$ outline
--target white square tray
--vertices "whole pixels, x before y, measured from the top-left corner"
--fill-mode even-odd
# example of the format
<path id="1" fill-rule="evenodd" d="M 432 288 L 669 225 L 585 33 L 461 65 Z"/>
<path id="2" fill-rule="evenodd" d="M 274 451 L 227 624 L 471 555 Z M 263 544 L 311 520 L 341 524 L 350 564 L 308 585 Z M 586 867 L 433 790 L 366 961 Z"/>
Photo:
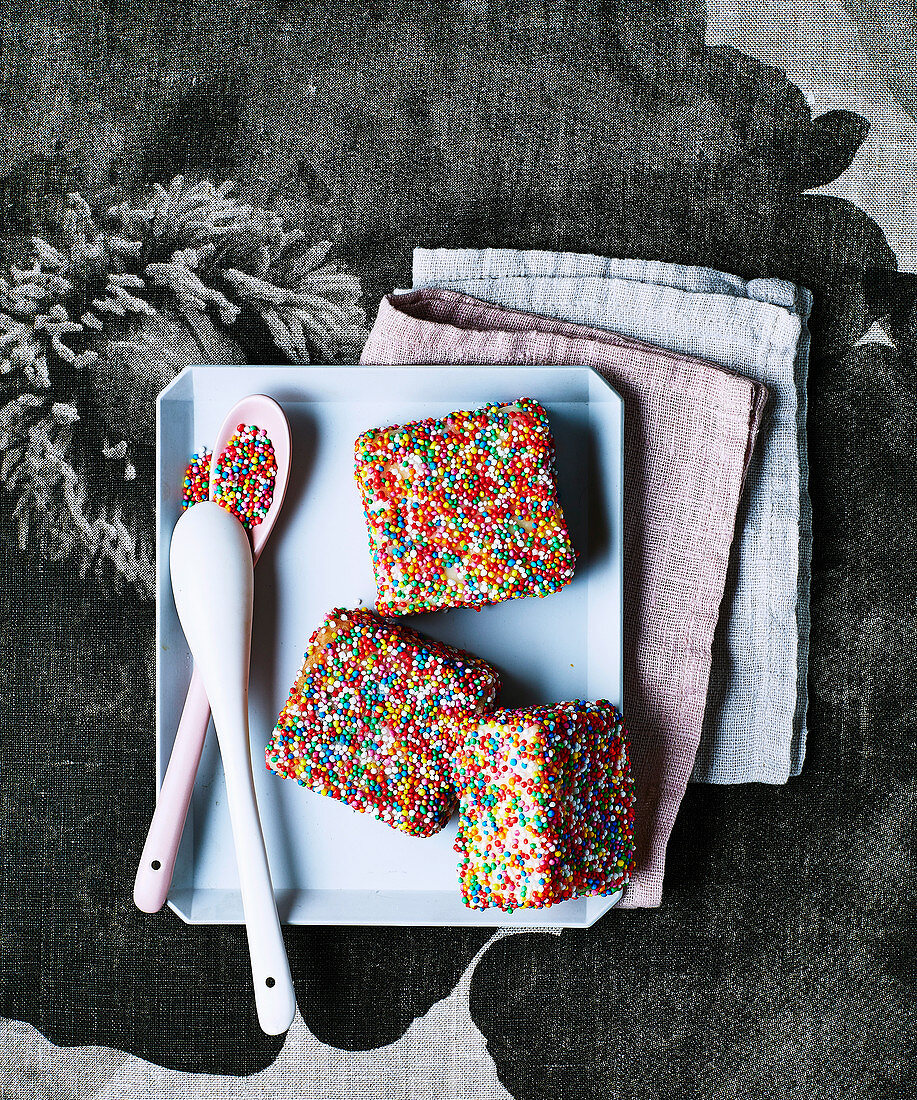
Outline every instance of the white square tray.
<path id="1" fill-rule="evenodd" d="M 159 396 L 157 424 L 157 783 L 161 783 L 190 676 L 191 662 L 174 607 L 167 567 L 171 531 L 181 511 L 181 483 L 190 455 L 212 441 L 228 409 L 246 394 L 265 393 L 281 403 L 293 428 L 293 471 L 283 511 L 257 568 L 250 696 L 252 751 L 258 797 L 281 919 L 291 924 L 351 924 L 588 927 L 612 906 L 618 897 L 573 900 L 546 909 L 507 913 L 466 909 L 460 898 L 453 848 L 455 822 L 432 838 L 415 839 L 266 771 L 262 752 L 301 663 L 308 638 L 326 612 L 336 606 L 373 605 L 375 591 L 360 499 L 353 475 L 353 441 L 365 429 L 526 396 L 538 399 L 548 411 L 557 446 L 559 493 L 579 560 L 575 580 L 554 596 L 507 601 L 476 612 L 464 609 L 411 618 L 411 625 L 435 638 L 466 648 L 493 663 L 503 676 L 502 705 L 521 706 L 577 698 L 607 698 L 622 705 L 622 402 L 617 394 L 589 369 L 570 367 L 233 367 L 186 368 Z M 170 908 L 187 923 L 243 923 L 241 901 L 219 755 L 210 729 L 169 897 Z"/>

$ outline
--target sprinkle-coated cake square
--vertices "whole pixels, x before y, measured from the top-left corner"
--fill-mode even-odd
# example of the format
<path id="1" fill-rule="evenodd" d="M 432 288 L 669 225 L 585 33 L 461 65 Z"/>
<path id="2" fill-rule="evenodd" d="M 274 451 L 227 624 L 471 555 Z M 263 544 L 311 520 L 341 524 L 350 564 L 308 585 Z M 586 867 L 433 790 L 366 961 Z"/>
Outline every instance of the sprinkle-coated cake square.
<path id="1" fill-rule="evenodd" d="M 622 717 L 611 703 L 574 701 L 520 710 L 499 710 L 471 724 L 453 759 L 460 795 L 460 817 L 455 849 L 460 856 L 459 877 L 464 904 L 475 910 L 495 906 L 507 911 L 525 907 L 539 908 L 581 896 L 609 895 L 627 883 L 634 859 L 633 823 L 634 794 Z"/>
<path id="2" fill-rule="evenodd" d="M 479 658 L 427 639 L 399 624 L 387 621 L 367 609 L 334 609 L 310 638 L 302 667 L 267 746 L 265 756 L 267 768 L 412 835 L 428 836 L 442 828 L 454 812 L 456 797 L 449 765 L 456 735 L 468 720 L 492 706 L 499 684 L 497 673 Z"/>
<path id="3" fill-rule="evenodd" d="M 545 409 L 534 399 L 522 398 L 510 403 L 491 404 L 473 411 L 456 411 L 445 417 L 368 430 L 355 441 L 356 477 L 361 491 L 376 582 L 378 610 L 385 613 L 410 614 L 451 607 L 478 607 L 516 597 L 549 595 L 564 586 L 573 576 L 575 557 L 556 490 L 553 440 Z"/>

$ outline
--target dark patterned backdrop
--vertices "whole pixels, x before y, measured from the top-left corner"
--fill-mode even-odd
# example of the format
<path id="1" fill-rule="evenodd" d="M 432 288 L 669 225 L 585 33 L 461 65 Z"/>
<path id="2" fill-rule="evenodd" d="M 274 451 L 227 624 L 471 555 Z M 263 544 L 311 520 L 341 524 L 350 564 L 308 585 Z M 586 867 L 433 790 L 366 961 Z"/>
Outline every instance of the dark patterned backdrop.
<path id="1" fill-rule="evenodd" d="M 673 836 L 663 908 L 612 913 L 590 931 L 508 937 L 486 953 L 471 984 L 471 1010 L 506 1089 L 519 1100 L 614 1097 L 896 1098 L 915 1055 L 915 609 L 917 281 L 902 273 L 878 226 L 854 204 L 809 191 L 843 173 L 867 135 L 866 120 L 845 110 L 814 117 L 801 91 L 775 70 L 727 48 L 704 46 L 703 5 L 694 2 L 548 3 L 260 0 L 62 0 L 52 5 L 7 4 L 0 20 L 0 243 L 6 275 L 0 337 L 10 367 L 0 379 L 2 830 L 0 1015 L 30 1023 L 59 1046 L 103 1044 L 187 1071 L 249 1074 L 272 1063 L 282 1043 L 257 1028 L 242 929 L 185 927 L 168 912 L 145 917 L 130 902 L 134 870 L 153 804 L 153 613 L 147 580 L 152 497 L 149 421 L 153 392 L 187 361 L 345 359 L 359 332 L 358 296 L 371 317 L 381 293 L 407 283 L 415 244 L 557 248 L 706 264 L 746 276 L 785 276 L 814 290 L 809 442 L 815 527 L 809 754 L 803 775 L 784 787 L 690 788 Z M 321 1041 L 352 1050 L 390 1044 L 451 988 L 488 935 L 476 931 L 288 928 L 286 936 L 303 1019 Z M 209 297 L 206 327 L 189 321 L 177 275 L 164 275 L 144 217 L 177 175 L 186 187 L 232 180 L 237 203 L 211 187 L 195 226 L 224 198 L 237 235 L 198 271 Z M 72 320 L 108 284 L 109 258 L 125 238 L 137 246 L 137 280 L 125 290 L 151 307 L 101 316 L 101 327 L 23 339 L 15 310 L 38 282 Z M 226 280 L 230 266 L 295 293 L 322 262 L 335 262 L 349 320 L 331 333 L 320 310 L 284 348 L 257 293 Z M 175 211 L 169 239 L 180 248 L 199 240 Z M 877 320 L 888 338 L 859 342 Z M 306 248 L 329 240 L 328 261 Z"/>

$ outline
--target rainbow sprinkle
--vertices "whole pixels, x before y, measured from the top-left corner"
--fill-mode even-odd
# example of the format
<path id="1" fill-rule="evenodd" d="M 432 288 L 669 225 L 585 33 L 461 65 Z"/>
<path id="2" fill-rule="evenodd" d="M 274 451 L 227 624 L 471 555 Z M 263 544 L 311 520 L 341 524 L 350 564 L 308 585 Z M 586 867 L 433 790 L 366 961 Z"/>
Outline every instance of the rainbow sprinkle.
<path id="1" fill-rule="evenodd" d="M 522 907 L 543 907 L 576 897 L 613 894 L 628 881 L 634 861 L 634 792 L 627 752 L 626 733 L 621 716 L 611 702 L 575 701 L 514 711 L 501 709 L 471 724 L 454 754 L 455 780 L 460 792 L 460 823 L 454 850 L 460 855 L 459 878 L 464 903 L 473 910 L 495 906 L 509 912 Z"/>
<path id="2" fill-rule="evenodd" d="M 199 452 L 193 455 L 186 471 L 183 483 L 183 510 L 197 503 L 205 501 L 209 498 L 209 488 L 210 466 L 212 452 L 206 447 Z"/>
<path id="3" fill-rule="evenodd" d="M 277 469 L 274 449 L 265 429 L 252 425 L 239 424 L 236 431 L 222 452 L 213 470 L 213 484 L 212 499 L 230 511 L 249 529 L 261 523 L 271 505 Z"/>
<path id="4" fill-rule="evenodd" d="M 409 614 L 459 606 L 474 608 L 520 596 L 545 596 L 563 587 L 573 577 L 575 558 L 556 493 L 553 440 L 544 408 L 533 399 L 523 398 L 510 403 L 490 404 L 477 410 L 367 431 L 355 441 L 356 477 L 361 490 L 377 587 L 377 606 L 382 613 Z"/>
<path id="5" fill-rule="evenodd" d="M 329 613 L 309 641 L 304 663 L 265 751 L 267 768 L 414 836 L 428 836 L 445 826 L 457 802 L 449 763 L 456 736 L 470 716 L 482 713 L 493 704 L 499 683 L 497 675 L 485 662 L 386 620 L 365 609 L 336 609 Z"/>
<path id="6" fill-rule="evenodd" d="M 221 454 L 215 470 L 213 500 L 229 510 L 249 529 L 261 523 L 271 505 L 277 469 L 276 458 L 272 444 L 265 431 L 254 425 L 239 424 L 236 431 Z M 193 455 L 185 473 L 183 484 L 183 510 L 210 498 L 210 472 L 212 451 L 205 447 L 198 453 Z"/>

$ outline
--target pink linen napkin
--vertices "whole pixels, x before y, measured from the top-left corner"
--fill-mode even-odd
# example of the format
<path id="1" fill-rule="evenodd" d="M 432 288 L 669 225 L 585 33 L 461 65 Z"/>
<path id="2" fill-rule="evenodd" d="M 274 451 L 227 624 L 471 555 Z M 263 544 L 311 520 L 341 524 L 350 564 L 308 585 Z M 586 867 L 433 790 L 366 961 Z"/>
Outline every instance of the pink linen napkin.
<path id="1" fill-rule="evenodd" d="M 596 370 L 624 398 L 624 421 L 624 701 L 637 793 L 637 867 L 620 906 L 647 907 L 660 905 L 666 847 L 694 762 L 704 717 L 713 636 L 722 597 L 742 486 L 768 398 L 768 388 L 701 359 L 656 348 L 606 331 L 497 307 L 448 290 L 427 288 L 384 298 L 360 361 L 364 364 L 543 364 L 588 366 Z"/>

